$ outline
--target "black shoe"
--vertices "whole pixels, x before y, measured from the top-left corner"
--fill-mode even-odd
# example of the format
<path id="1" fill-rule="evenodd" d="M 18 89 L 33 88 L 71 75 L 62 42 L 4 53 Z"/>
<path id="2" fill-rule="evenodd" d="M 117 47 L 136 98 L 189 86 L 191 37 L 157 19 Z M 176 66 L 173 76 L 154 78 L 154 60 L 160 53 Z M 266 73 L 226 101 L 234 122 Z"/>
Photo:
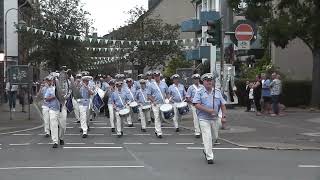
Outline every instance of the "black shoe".
<path id="1" fill-rule="evenodd" d="M 119 137 L 117 138 L 121 138 L 123 136 L 123 132 L 121 130 L 121 134 L 116 135 Z"/>
<path id="2" fill-rule="evenodd" d="M 151 121 L 148 121 L 147 124 L 150 125 L 151 123 Z"/>
<path id="3" fill-rule="evenodd" d="M 158 135 L 156 136 L 160 139 L 162 139 L 162 135 Z"/>
<path id="4" fill-rule="evenodd" d="M 83 131 L 83 129 L 80 129 L 80 133 L 84 132 Z"/>
<path id="5" fill-rule="evenodd" d="M 60 140 L 60 145 L 64 145 L 64 143 L 65 145 L 64 140 Z"/>
<path id="6" fill-rule="evenodd" d="M 83 138 L 87 138 L 89 136 L 87 134 L 83 134 L 82 137 Z"/>
<path id="7" fill-rule="evenodd" d="M 141 128 L 142 133 L 143 132 L 146 132 L 146 129 Z"/>
<path id="8" fill-rule="evenodd" d="M 48 138 L 51 136 L 48 134 L 46 134 L 45 137 Z"/>
<path id="9" fill-rule="evenodd" d="M 196 139 L 200 138 L 200 135 L 195 135 L 195 138 L 198 138 Z"/>
<path id="10" fill-rule="evenodd" d="M 179 128 L 176 128 L 175 132 L 176 130 L 176 132 L 180 132 Z"/>
<path id="11" fill-rule="evenodd" d="M 133 124 L 129 124 L 128 127 L 133 127 L 134 125 Z"/>
<path id="12" fill-rule="evenodd" d="M 206 161 L 208 162 L 206 163 L 210 164 L 214 164 L 214 160 L 211 159 Z"/>
<path id="13" fill-rule="evenodd" d="M 155 122 L 155 119 L 153 118 L 150 119 L 152 120 L 150 121 Z"/>
<path id="14" fill-rule="evenodd" d="M 88 125 L 88 131 L 90 131 L 90 127 Z"/>
<path id="15" fill-rule="evenodd" d="M 53 148 L 58 148 L 58 144 L 56 143 L 54 143 L 52 147 Z"/>
<path id="16" fill-rule="evenodd" d="M 80 122 L 78 119 L 77 123 L 79 124 Z"/>
<path id="17" fill-rule="evenodd" d="M 111 131 L 114 132 L 115 132 L 115 128 L 111 128 Z"/>
<path id="18" fill-rule="evenodd" d="M 91 121 L 93 121 L 93 119 L 88 120 Z"/>

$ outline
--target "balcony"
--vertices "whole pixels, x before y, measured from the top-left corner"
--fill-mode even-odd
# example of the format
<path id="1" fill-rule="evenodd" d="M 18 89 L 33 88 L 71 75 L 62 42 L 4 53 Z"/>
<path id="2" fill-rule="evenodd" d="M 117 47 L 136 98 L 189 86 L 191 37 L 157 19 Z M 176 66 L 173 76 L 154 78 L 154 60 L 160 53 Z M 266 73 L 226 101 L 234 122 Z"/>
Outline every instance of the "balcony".
<path id="1" fill-rule="evenodd" d="M 189 50 L 185 52 L 186 58 L 186 60 L 201 60 L 200 56 L 199 55 L 199 49 L 192 49 L 194 50 Z"/>
<path id="2" fill-rule="evenodd" d="M 207 26 L 207 21 L 210 20 L 216 20 L 220 19 L 220 13 L 215 11 L 202 11 L 200 14 L 200 25 L 203 26 Z"/>
<path id="3" fill-rule="evenodd" d="M 199 23 L 199 20 L 197 19 L 190 19 L 188 20 L 187 20 L 181 23 L 181 31 L 184 32 L 197 32 L 201 31 L 201 27 Z"/>

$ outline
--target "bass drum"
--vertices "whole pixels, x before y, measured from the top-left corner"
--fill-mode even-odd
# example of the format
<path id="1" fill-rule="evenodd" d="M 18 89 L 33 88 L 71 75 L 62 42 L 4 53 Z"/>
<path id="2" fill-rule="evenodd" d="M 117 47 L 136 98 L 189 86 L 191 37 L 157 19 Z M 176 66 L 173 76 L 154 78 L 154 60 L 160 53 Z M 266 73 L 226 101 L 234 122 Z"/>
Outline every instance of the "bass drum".
<path id="1" fill-rule="evenodd" d="M 160 109 L 162 117 L 166 120 L 169 120 L 173 118 L 174 117 L 174 113 L 173 106 L 170 104 L 164 104 L 160 106 Z"/>

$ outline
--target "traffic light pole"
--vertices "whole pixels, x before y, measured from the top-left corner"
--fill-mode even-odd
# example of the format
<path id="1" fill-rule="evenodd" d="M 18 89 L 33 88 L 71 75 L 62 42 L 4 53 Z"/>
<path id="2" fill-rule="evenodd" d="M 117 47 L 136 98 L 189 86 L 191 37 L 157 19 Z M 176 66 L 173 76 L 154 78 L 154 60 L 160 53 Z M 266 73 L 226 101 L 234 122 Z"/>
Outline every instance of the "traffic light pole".
<path id="1" fill-rule="evenodd" d="M 220 67 L 221 65 L 220 70 L 220 82 L 222 94 L 224 91 L 224 86 L 223 82 L 224 78 L 224 63 L 225 65 L 224 60 L 224 36 L 223 21 L 221 20 L 220 32 L 221 36 L 220 41 L 221 39 L 220 46 Z M 223 18 L 222 16 L 221 19 Z"/>

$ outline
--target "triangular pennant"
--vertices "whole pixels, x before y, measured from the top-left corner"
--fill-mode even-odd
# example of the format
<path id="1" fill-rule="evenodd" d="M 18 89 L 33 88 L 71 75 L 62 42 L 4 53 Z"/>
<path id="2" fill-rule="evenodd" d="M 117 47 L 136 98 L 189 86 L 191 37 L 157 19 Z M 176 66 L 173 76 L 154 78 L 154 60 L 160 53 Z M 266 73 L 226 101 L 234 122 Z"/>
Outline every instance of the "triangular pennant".
<path id="1" fill-rule="evenodd" d="M 153 46 L 155 43 L 155 41 L 152 41 Z"/>
<path id="2" fill-rule="evenodd" d="M 97 39 L 97 41 L 99 44 L 101 40 L 99 39 Z"/>
<path id="3" fill-rule="evenodd" d="M 113 50 L 113 48 L 110 48 L 111 53 Z"/>
<path id="4" fill-rule="evenodd" d="M 66 39 L 69 39 L 70 35 L 66 35 Z"/>
<path id="5" fill-rule="evenodd" d="M 194 42 L 194 38 L 191 38 L 190 41 L 192 44 Z"/>
<path id="6" fill-rule="evenodd" d="M 141 44 L 140 43 L 140 41 L 136 41 L 137 45 Z"/>
<path id="7" fill-rule="evenodd" d="M 36 34 L 38 31 L 38 29 L 34 28 L 34 33 Z"/>
<path id="8" fill-rule="evenodd" d="M 47 31 L 41 30 L 42 35 L 44 35 L 46 32 Z"/>
<path id="9" fill-rule="evenodd" d="M 167 44 L 169 45 L 170 44 L 170 40 L 167 40 Z"/>
<path id="10" fill-rule="evenodd" d="M 178 44 L 178 41 L 180 40 L 175 40 L 175 44 Z"/>
<path id="11" fill-rule="evenodd" d="M 119 51 L 120 48 L 115 48 L 117 52 L 118 51 Z"/>
<path id="12" fill-rule="evenodd" d="M 105 44 L 108 44 L 108 40 L 105 40 Z"/>
<path id="13" fill-rule="evenodd" d="M 201 42 L 202 38 L 200 38 L 202 37 L 198 38 L 198 42 Z"/>
<path id="14" fill-rule="evenodd" d="M 183 39 L 183 44 L 186 44 L 186 39 Z"/>
<path id="15" fill-rule="evenodd" d="M 89 51 L 91 49 L 88 47 L 85 49 Z"/>
<path id="16" fill-rule="evenodd" d="M 76 40 L 77 38 L 77 36 L 73 36 L 73 39 Z"/>
<path id="17" fill-rule="evenodd" d="M 50 37 L 52 37 L 54 33 L 52 32 L 50 32 Z"/>
<path id="18" fill-rule="evenodd" d="M 89 42 L 91 43 L 92 42 L 92 38 L 89 38 Z"/>
<path id="19" fill-rule="evenodd" d="M 163 41 L 160 41 L 160 45 L 164 44 L 163 43 Z"/>
<path id="20" fill-rule="evenodd" d="M 147 45 L 148 43 L 148 41 L 144 41 L 144 44 Z"/>
<path id="21" fill-rule="evenodd" d="M 104 48 L 104 51 L 107 52 L 108 48 Z"/>
<path id="22" fill-rule="evenodd" d="M 117 41 L 115 40 L 112 41 L 114 45 L 115 45 Z"/>
<path id="23" fill-rule="evenodd" d="M 124 43 L 123 39 L 122 41 L 121 39 L 121 45 L 125 44 Z"/>
<path id="24" fill-rule="evenodd" d="M 131 45 L 132 41 L 128 41 L 129 45 Z"/>
<path id="25" fill-rule="evenodd" d="M 32 28 L 29 27 L 27 27 L 27 31 L 28 31 Z"/>
<path id="26" fill-rule="evenodd" d="M 97 50 L 95 49 L 97 48 L 93 48 L 93 51 Z"/>
<path id="27" fill-rule="evenodd" d="M 61 36 L 61 33 L 58 33 L 58 38 L 62 37 Z"/>
<path id="28" fill-rule="evenodd" d="M 101 48 L 98 48 L 100 53 L 101 49 Z"/>

